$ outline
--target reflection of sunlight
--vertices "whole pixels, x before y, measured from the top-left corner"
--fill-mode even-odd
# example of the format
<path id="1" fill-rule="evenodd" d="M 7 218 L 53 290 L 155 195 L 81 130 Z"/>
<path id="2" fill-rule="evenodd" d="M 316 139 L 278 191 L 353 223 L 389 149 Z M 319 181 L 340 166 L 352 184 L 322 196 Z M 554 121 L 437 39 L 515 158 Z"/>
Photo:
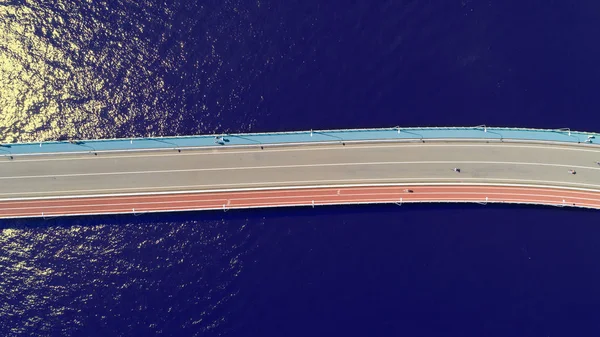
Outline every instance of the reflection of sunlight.
<path id="1" fill-rule="evenodd" d="M 224 113 L 238 118 L 244 98 L 242 93 L 246 92 L 262 70 L 254 66 L 255 53 L 248 52 L 247 46 L 260 40 L 259 31 L 255 31 L 249 9 L 240 10 L 238 2 L 225 2 L 221 8 L 209 12 L 202 4 L 194 9 L 217 24 L 207 26 L 203 20 L 190 17 L 180 26 L 173 17 L 191 10 L 178 4 L 129 1 L 114 3 L 109 16 L 107 6 L 93 1 L 82 2 L 58 0 L 51 2 L 18 2 L 0 5 L 0 142 L 55 140 L 61 138 L 84 139 L 163 135 L 215 132 Z M 234 56 L 235 64 L 229 64 L 221 57 L 224 53 Z M 249 128 L 254 121 L 246 121 Z"/>
<path id="2" fill-rule="evenodd" d="M 17 230 L 9 228 L 7 229 L 3 229 L 0 233 L 0 239 L 2 243 L 3 239 L 9 239 L 17 234 Z"/>
<path id="3" fill-rule="evenodd" d="M 65 119 L 74 121 L 83 119 L 83 114 L 77 114 L 77 109 L 61 108 L 65 98 L 73 95 L 80 96 L 85 93 L 75 86 L 80 79 L 73 80 L 73 75 L 82 78 L 81 74 L 73 73 L 68 56 L 61 50 L 36 34 L 34 22 L 38 20 L 32 10 L 26 7 L 0 6 L 0 17 L 6 18 L 0 22 L 0 29 L 3 33 L 0 39 L 0 46 L 3 51 L 0 55 L 0 104 L 2 111 L 0 115 L 0 128 L 3 132 L 1 137 L 3 141 L 46 139 L 52 137 L 48 130 L 41 129 L 45 125 L 61 126 L 65 132 L 73 133 L 72 124 L 61 122 Z M 41 34 L 45 33 L 46 28 L 42 27 Z M 49 35 L 58 35 L 57 30 Z M 50 65 L 60 63 L 60 67 Z"/>
<path id="4" fill-rule="evenodd" d="M 3 254 L 0 255 L 0 262 L 7 262 L 11 263 L 11 269 L 30 269 L 24 262 L 28 256 L 31 249 L 32 248 L 27 245 L 22 244 L 19 240 L 24 233 L 25 230 L 8 228 L 0 231 L 0 245 L 2 248 Z"/>
<path id="5" fill-rule="evenodd" d="M 110 29 L 105 23 L 74 11 L 51 11 L 46 8 L 33 8 L 23 5 L 0 6 L 0 120 L 0 142 L 33 141 L 56 139 L 62 136 L 96 138 L 111 137 L 117 129 L 134 118 L 154 112 L 151 100 L 141 98 L 162 88 L 162 79 L 154 77 L 153 83 L 147 83 L 150 77 L 142 71 L 136 72 L 131 70 L 133 62 L 148 62 L 148 47 L 138 39 L 121 35 L 104 37 L 107 41 L 98 41 L 98 35 L 106 35 Z M 153 124 L 158 125 L 164 123 L 160 116 L 165 116 L 164 111 Z M 142 102 L 140 106 L 131 106 L 135 102 Z M 93 48 L 101 42 L 102 48 Z M 65 3 L 64 6 L 71 7 L 75 5 Z"/>

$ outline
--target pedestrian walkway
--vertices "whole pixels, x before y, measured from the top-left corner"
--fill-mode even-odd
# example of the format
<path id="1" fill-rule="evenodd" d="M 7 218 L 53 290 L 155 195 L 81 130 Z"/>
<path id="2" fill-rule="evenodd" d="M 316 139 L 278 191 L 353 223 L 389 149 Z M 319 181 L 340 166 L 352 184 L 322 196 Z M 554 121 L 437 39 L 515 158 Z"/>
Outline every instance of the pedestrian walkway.
<path id="1" fill-rule="evenodd" d="M 77 140 L 48 142 L 1 144 L 0 149 L 0 156 L 10 157 L 15 155 L 112 151 L 163 149 L 177 149 L 205 147 L 258 146 L 277 145 L 299 143 L 314 143 L 364 141 L 417 141 L 451 139 L 507 140 L 540 141 L 548 141 L 570 143 L 584 143 L 593 144 L 600 135 L 596 133 L 571 131 L 567 129 L 546 130 L 541 129 L 498 128 L 481 126 L 475 127 L 443 127 L 403 128 L 399 127 L 376 129 L 322 130 L 290 132 L 204 135 L 175 137 L 137 138 L 96 140 Z"/>

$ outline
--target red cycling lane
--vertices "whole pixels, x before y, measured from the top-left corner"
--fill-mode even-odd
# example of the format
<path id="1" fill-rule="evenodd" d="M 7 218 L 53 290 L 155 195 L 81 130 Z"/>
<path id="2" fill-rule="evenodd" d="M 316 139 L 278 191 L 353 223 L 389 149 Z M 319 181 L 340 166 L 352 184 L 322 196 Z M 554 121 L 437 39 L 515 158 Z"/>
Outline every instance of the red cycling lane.
<path id="1" fill-rule="evenodd" d="M 0 201 L 0 218 L 31 217 L 69 215 L 133 213 L 170 211 L 224 209 L 310 205 L 358 204 L 364 203 L 435 202 L 482 202 L 530 203 L 548 205 L 586 207 L 600 209 L 600 192 L 593 192 L 561 189 L 557 188 L 452 185 L 434 186 L 412 186 L 375 186 L 353 187 L 298 188 L 264 190 L 256 191 L 210 192 L 152 195 L 91 197 L 73 198 Z"/>

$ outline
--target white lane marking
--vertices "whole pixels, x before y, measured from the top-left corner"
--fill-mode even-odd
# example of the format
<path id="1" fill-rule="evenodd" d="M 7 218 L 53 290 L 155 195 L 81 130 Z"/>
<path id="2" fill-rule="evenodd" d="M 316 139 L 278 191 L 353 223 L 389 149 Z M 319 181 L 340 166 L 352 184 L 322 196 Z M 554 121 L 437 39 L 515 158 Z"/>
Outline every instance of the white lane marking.
<path id="1" fill-rule="evenodd" d="M 558 189 L 586 190 L 591 192 L 597 191 L 600 185 L 559 181 L 516 179 L 490 178 L 483 179 L 477 178 L 467 178 L 461 177 L 459 181 L 449 182 L 449 178 L 376 178 L 354 179 L 322 180 L 286 181 L 284 186 L 281 182 L 263 182 L 218 184 L 200 185 L 188 185 L 161 187 L 139 187 L 111 189 L 67 190 L 58 191 L 62 193 L 121 191 L 117 194 L 104 194 L 90 195 L 86 197 L 134 195 L 160 195 L 178 193 L 200 193 L 242 191 L 254 191 L 280 189 L 323 188 L 336 186 L 343 187 L 353 186 L 352 184 L 336 185 L 307 185 L 320 183 L 337 184 L 354 182 L 356 186 L 418 186 L 429 185 L 433 186 L 442 185 L 462 185 L 467 186 L 471 185 L 494 186 L 529 186 L 524 183 L 533 183 L 532 187 L 542 187 Z M 10 198 L 0 199 L 0 201 L 11 200 L 36 200 L 44 197 L 22 197 L 23 198 Z M 81 194 L 80 195 L 56 196 L 45 197 L 47 199 L 72 198 L 82 198 Z M 57 191 L 31 191 L 26 194 L 51 194 Z M 217 188 L 221 186 L 260 186 L 258 187 L 232 188 Z M 152 192 L 122 193 L 122 191 L 134 191 L 135 190 L 153 190 Z M 490 181 L 506 182 L 508 180 L 514 182 L 521 182 L 524 184 L 494 183 Z M 185 188 L 214 188 L 210 190 L 181 190 Z M 23 192 L 11 192 L 7 193 L 0 193 L 0 195 L 16 195 L 23 194 Z M 437 183 L 428 183 L 424 181 L 442 181 Z M 155 190 L 169 190 L 163 193 Z M 467 179 L 475 182 L 464 183 Z M 393 180 L 402 182 L 389 182 Z M 373 182 L 383 182 L 378 184 Z M 182 191 L 172 191 L 178 189 Z M 584 186 L 589 189 L 581 188 Z"/>
<path id="2" fill-rule="evenodd" d="M 448 183 L 422 183 L 418 184 L 410 183 L 392 183 L 390 184 L 364 184 L 330 185 L 296 186 L 273 187 L 211 190 L 197 190 L 165 192 L 137 193 L 106 194 L 68 196 L 44 197 L 12 198 L 0 199 L 0 202 L 9 202 L 36 203 L 43 200 L 56 201 L 66 199 L 74 200 L 85 199 L 120 200 L 125 199 L 136 198 L 139 200 L 154 198 L 160 196 L 165 199 L 172 198 L 176 198 L 182 194 L 217 194 L 234 193 L 248 195 L 258 194 L 275 191 L 292 192 L 299 192 L 303 190 L 314 190 L 314 192 L 331 192 L 337 189 L 337 195 L 341 195 L 341 187 L 344 191 L 344 195 L 348 195 L 348 191 L 358 190 L 362 191 L 374 189 L 416 187 L 425 189 L 428 188 L 452 189 L 456 188 L 460 189 L 477 188 L 512 189 L 516 188 L 522 191 L 534 191 L 539 192 L 545 190 L 550 190 L 566 194 L 579 194 L 597 196 L 600 192 L 599 190 L 593 190 L 589 189 L 557 186 L 539 185 L 513 184 L 481 183 L 470 183 L 466 184 Z M 419 194 L 434 193 L 453 193 L 451 192 L 423 192 L 419 191 Z M 405 191 L 392 191 L 384 193 L 397 193 L 405 195 Z M 488 190 L 481 192 L 460 192 L 463 193 L 484 193 Z M 211 197 L 220 197 L 218 194 Z M 488 192 L 491 193 L 503 193 L 501 192 Z"/>
<path id="3" fill-rule="evenodd" d="M 188 169 L 164 170 L 131 171 L 113 172 L 82 173 L 47 175 L 13 176 L 0 177 L 0 180 L 47 178 L 93 176 L 109 176 L 122 175 L 145 174 L 183 173 L 185 172 L 230 171 L 249 170 L 272 169 L 305 168 L 335 167 L 338 166 L 365 166 L 388 165 L 411 165 L 434 164 L 481 164 L 538 166 L 555 167 L 572 168 L 594 170 L 600 170 L 600 167 L 558 164 L 542 163 L 518 162 L 484 161 L 390 161 L 386 162 L 356 162 L 334 163 L 312 164 L 276 165 L 254 166 L 228 167 Z"/>
<path id="4" fill-rule="evenodd" d="M 579 193 L 596 194 L 600 191 L 596 189 L 592 189 L 568 186 L 546 185 L 534 184 L 483 183 L 473 182 L 468 183 L 458 182 L 440 182 L 434 183 L 416 182 L 389 182 L 387 183 L 374 183 L 323 185 L 272 186 L 268 187 L 227 188 L 195 190 L 181 190 L 141 192 L 120 193 L 106 194 L 95 194 L 66 196 L 32 197 L 21 197 L 0 199 L 0 201 L 45 200 L 75 199 L 86 198 L 96 198 L 138 196 L 150 197 L 155 196 L 163 196 L 168 197 L 172 195 L 185 194 L 221 193 L 234 192 L 260 193 L 265 191 L 282 190 L 324 189 L 335 188 L 342 188 L 346 189 L 357 188 L 400 187 L 452 187 L 456 186 L 461 187 L 516 187 L 527 190 L 552 189 L 572 193 Z M 175 186 L 172 188 L 198 187 L 202 187 L 202 185 L 192 185 L 188 186 Z M 52 192 L 30 192 L 33 193 L 54 193 Z M 93 190 L 83 190 L 82 192 L 95 191 Z M 78 192 L 76 191 L 63 191 L 66 192 Z M 21 194 L 19 193 L 8 193 L 11 194 Z M 215 186 L 213 185 L 203 185 L 206 186 Z"/>
<path id="5" fill-rule="evenodd" d="M 559 150 L 600 153 L 600 149 L 580 148 L 571 143 L 567 143 L 563 146 L 553 146 L 541 144 L 523 145 L 516 143 L 509 144 L 505 143 L 500 144 L 494 143 L 470 144 L 445 144 L 433 143 L 439 140 L 430 140 L 430 143 L 421 143 L 403 142 L 399 144 L 380 144 L 382 141 L 373 141 L 376 145 L 349 145 L 348 147 L 334 146 L 322 146 L 317 144 L 309 143 L 301 145 L 292 145 L 288 148 L 266 148 L 262 150 L 256 149 L 254 145 L 251 150 L 233 151 L 226 148 L 204 148 L 200 149 L 180 148 L 187 151 L 179 153 L 165 152 L 172 149 L 158 149 L 161 150 L 167 150 L 163 153 L 153 154 L 143 153 L 136 155 L 126 154 L 107 156 L 90 156 L 87 151 L 79 156 L 72 156 L 73 153 L 51 154 L 39 154 L 48 156 L 57 155 L 72 155 L 68 157 L 56 158 L 22 159 L 11 161 L 0 161 L 0 164 L 7 164 L 14 165 L 18 163 L 32 162 L 88 160 L 121 159 L 156 157 L 195 156 L 210 155 L 249 154 L 277 152 L 318 151 L 337 150 L 360 149 L 396 148 L 405 147 L 488 147 L 511 148 L 526 148 Z M 107 151 L 104 153 L 112 153 L 116 151 Z M 141 150 L 131 150 L 131 152 L 136 152 Z M 552 141 L 548 144 L 555 144 Z"/>
<path id="6" fill-rule="evenodd" d="M 232 205 L 230 201 L 234 202 L 233 206 L 238 205 L 240 201 L 267 200 L 296 199 L 306 198 L 310 200 L 320 197 L 329 198 L 339 196 L 334 194 L 328 194 L 326 195 L 281 196 L 247 197 L 237 198 L 235 197 L 227 199 L 225 197 L 221 198 L 197 199 L 194 198 L 185 200 L 138 202 L 108 203 L 92 204 L 62 205 L 36 206 L 14 207 L 0 207 L 0 211 L 9 210 L 36 209 L 54 209 L 71 208 L 90 207 L 88 208 L 98 207 L 117 206 L 122 207 L 139 206 L 138 209 L 145 207 L 145 205 L 150 205 L 194 203 L 212 202 L 216 204 L 220 204 L 226 200 L 228 206 Z M 528 193 L 496 192 L 473 192 L 450 191 L 446 192 L 420 192 L 415 195 L 411 195 L 410 201 L 427 200 L 432 198 L 422 197 L 424 195 L 442 195 L 446 194 L 450 196 L 458 194 L 467 195 L 479 195 L 484 194 L 498 196 L 525 196 L 555 198 L 563 199 L 562 195 Z M 386 198 L 374 198 L 384 200 L 397 200 L 397 195 L 407 195 L 399 190 L 398 192 L 358 193 L 348 193 L 343 195 L 344 198 L 357 197 L 367 197 L 390 196 Z M 600 193 L 597 198 L 587 198 L 574 196 L 570 196 L 569 199 L 574 200 L 600 201 Z M 481 200 L 481 197 L 473 199 Z M 336 200 L 331 202 L 338 202 Z M 264 204 L 270 204 L 265 202 Z"/>

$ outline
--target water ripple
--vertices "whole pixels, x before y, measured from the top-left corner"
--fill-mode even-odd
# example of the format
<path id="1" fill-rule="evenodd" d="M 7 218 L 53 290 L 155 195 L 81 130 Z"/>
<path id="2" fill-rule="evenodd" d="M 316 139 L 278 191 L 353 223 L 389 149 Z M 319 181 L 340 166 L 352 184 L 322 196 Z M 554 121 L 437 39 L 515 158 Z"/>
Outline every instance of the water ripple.
<path id="1" fill-rule="evenodd" d="M 4 248 L 0 261 L 0 297 L 5 299 L 0 309 L 0 331 L 26 336 L 36 331 L 46 336 L 60 328 L 64 336 L 88 335 L 96 329 L 115 335 L 108 324 L 136 317 L 125 324 L 127 329 L 116 335 L 126 336 L 145 331 L 152 333 L 165 332 L 171 325 L 178 331 L 199 332 L 217 328 L 225 319 L 219 312 L 237 295 L 238 290 L 231 285 L 244 269 L 244 256 L 253 250 L 245 220 L 226 223 L 222 220 L 206 221 L 185 220 L 181 222 L 141 222 L 112 225 L 100 223 L 91 225 L 80 224 L 64 226 L 4 228 L 0 233 L 0 247 Z M 179 320 L 172 321 L 172 313 L 177 313 Z"/>
<path id="2" fill-rule="evenodd" d="M 187 2 L 158 3 L 151 1 L 121 1 L 108 2 L 30 1 L 0 2 L 0 76 L 0 130 L 4 142 L 71 138 L 102 138 L 122 136 L 166 135 L 211 132 L 221 127 L 220 118 L 227 116 L 238 120 L 238 129 L 250 129 L 252 122 L 240 108 L 258 103 L 261 97 L 243 97 L 263 70 L 253 64 L 274 56 L 255 54 L 251 45 L 257 45 L 262 33 L 255 23 L 258 13 L 268 9 L 255 4 L 243 4 L 239 1 L 226 1 L 218 5 L 204 5 Z"/>

